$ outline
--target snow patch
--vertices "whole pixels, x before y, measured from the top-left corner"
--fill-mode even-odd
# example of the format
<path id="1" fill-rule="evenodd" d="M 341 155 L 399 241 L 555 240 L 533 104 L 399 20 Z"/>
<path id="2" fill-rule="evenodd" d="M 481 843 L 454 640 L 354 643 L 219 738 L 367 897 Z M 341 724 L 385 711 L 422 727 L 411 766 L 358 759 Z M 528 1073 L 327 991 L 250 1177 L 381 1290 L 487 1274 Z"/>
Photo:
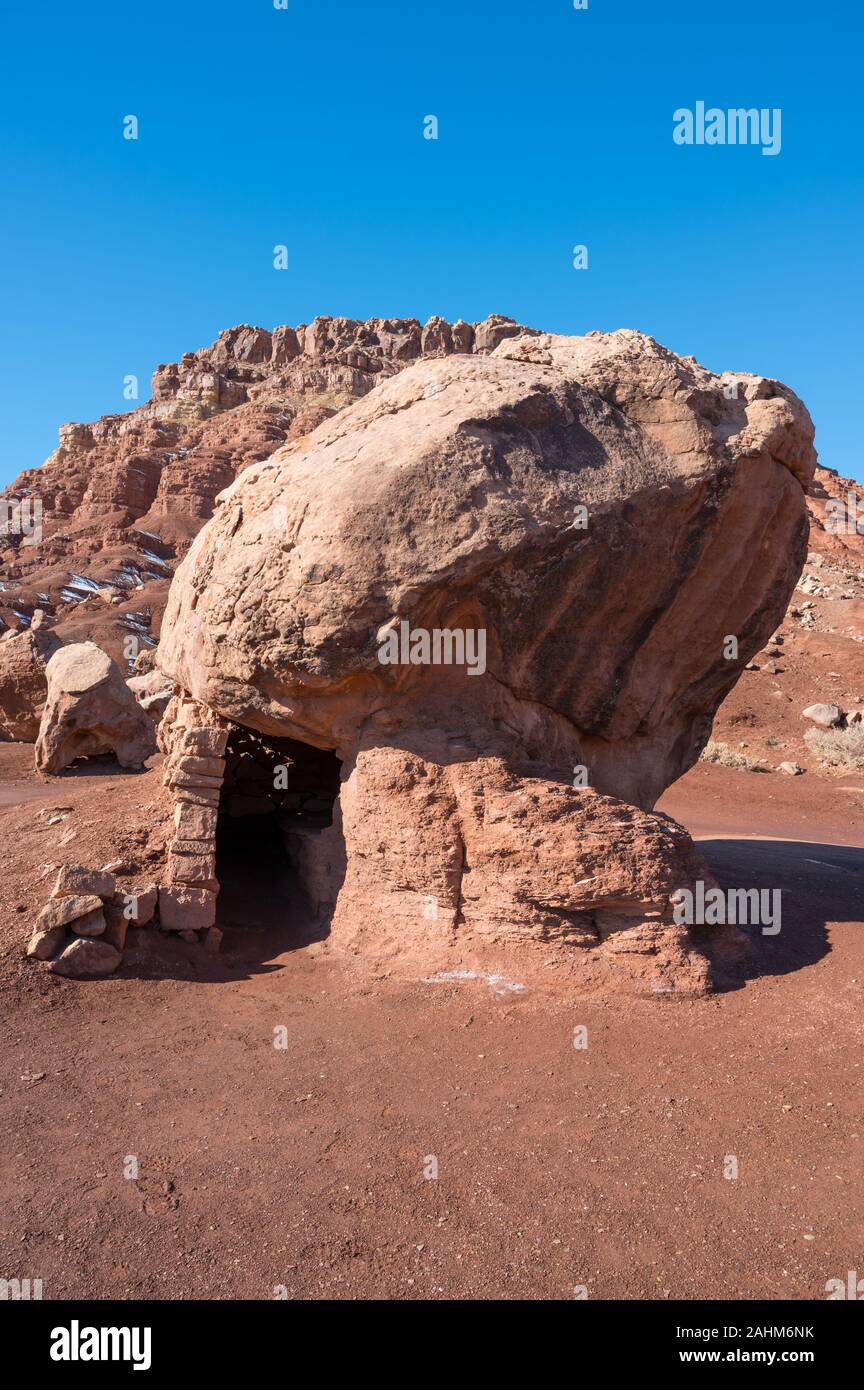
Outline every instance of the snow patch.
<path id="1" fill-rule="evenodd" d="M 96 582 L 88 577 L 70 573 L 70 579 L 66 588 L 75 591 L 79 591 L 85 593 L 97 593 L 104 585 Z"/>
<path id="2" fill-rule="evenodd" d="M 145 549 L 141 551 L 145 558 L 153 564 L 161 567 L 170 573 L 170 568 L 165 560 L 154 552 Z"/>

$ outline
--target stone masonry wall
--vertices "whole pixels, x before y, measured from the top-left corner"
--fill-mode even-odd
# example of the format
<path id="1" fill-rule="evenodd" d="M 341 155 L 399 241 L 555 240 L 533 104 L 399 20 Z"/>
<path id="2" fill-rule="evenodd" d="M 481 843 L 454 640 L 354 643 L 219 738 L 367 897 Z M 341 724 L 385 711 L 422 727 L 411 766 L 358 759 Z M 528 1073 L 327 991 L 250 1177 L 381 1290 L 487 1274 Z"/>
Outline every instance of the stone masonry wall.
<path id="1" fill-rule="evenodd" d="M 215 936 L 216 902 L 219 887 L 216 875 L 216 829 L 229 725 L 210 710 L 183 696 L 173 697 L 160 728 L 160 742 L 166 755 L 163 779 L 174 799 L 174 836 L 169 846 L 167 881 L 159 891 L 159 912 L 162 929 L 185 931 L 206 930 Z"/>

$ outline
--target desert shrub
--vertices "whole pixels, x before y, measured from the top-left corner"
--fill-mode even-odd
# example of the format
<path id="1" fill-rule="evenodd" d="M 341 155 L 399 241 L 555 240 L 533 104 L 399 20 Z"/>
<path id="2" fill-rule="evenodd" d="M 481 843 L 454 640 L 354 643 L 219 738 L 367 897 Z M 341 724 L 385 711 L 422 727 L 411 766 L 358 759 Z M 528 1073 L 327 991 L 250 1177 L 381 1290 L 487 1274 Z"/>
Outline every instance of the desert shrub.
<path id="1" fill-rule="evenodd" d="M 807 745 L 823 764 L 841 771 L 854 771 L 864 769 L 864 724 L 857 724 L 844 728 L 833 728 L 825 730 L 815 728 L 807 730 L 804 736 Z"/>
<path id="2" fill-rule="evenodd" d="M 702 752 L 700 760 L 725 766 L 740 770 L 745 770 L 753 772 L 761 772 L 766 771 L 765 767 L 757 760 L 736 751 L 725 743 L 713 740 L 709 740 Z"/>

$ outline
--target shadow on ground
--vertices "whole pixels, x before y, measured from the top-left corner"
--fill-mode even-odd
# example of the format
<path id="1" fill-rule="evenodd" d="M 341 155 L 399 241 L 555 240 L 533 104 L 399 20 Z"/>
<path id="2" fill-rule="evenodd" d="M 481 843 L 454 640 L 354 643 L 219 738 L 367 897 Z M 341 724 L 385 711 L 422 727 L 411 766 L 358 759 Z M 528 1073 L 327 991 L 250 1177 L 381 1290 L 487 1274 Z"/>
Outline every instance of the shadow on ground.
<path id="1" fill-rule="evenodd" d="M 724 891 L 735 888 L 780 891 L 780 931 L 775 935 L 763 935 L 759 926 L 743 927 L 753 949 L 750 960 L 718 976 L 717 986 L 724 990 L 741 987 L 747 979 L 773 975 L 784 975 L 816 963 L 831 950 L 826 924 L 864 923 L 864 849 L 793 841 L 748 839 L 716 839 L 699 841 L 697 845 Z"/>
<path id="2" fill-rule="evenodd" d="M 759 925 L 742 927 L 752 947 L 748 959 L 716 959 L 715 985 L 722 992 L 743 987 L 748 979 L 784 975 L 815 964 L 830 951 L 827 924 L 864 923 L 864 849 L 787 841 L 740 839 L 700 840 L 699 848 L 722 889 L 780 890 L 780 932 L 764 936 Z M 220 897 L 218 921 L 224 933 L 221 952 L 212 957 L 199 945 L 148 930 L 130 933 L 124 964 L 118 974 L 127 978 L 175 978 L 209 983 L 234 981 L 280 970 L 285 954 L 325 939 L 329 929 L 309 912 L 291 868 L 283 861 L 276 872 L 259 877 L 262 866 L 253 856 L 244 864 L 227 865 Z M 713 928 L 694 929 L 696 944 L 710 948 Z"/>

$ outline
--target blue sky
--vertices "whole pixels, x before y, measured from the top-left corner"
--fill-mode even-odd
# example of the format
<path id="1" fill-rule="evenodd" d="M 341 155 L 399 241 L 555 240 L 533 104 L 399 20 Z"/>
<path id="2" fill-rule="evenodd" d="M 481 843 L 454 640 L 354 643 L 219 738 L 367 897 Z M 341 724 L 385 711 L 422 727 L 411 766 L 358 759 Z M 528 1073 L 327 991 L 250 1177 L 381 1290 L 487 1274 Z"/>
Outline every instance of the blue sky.
<path id="1" fill-rule="evenodd" d="M 0 88 L 4 215 L 0 222 L 3 324 L 0 346 L 0 484 L 43 460 L 55 444 L 59 423 L 124 410 L 123 378 L 136 373 L 146 400 L 153 366 L 211 342 L 228 325 L 308 322 L 315 314 L 481 317 L 497 311 L 554 332 L 635 327 L 716 370 L 749 370 L 780 378 L 800 393 L 814 416 L 822 462 L 864 480 L 860 446 L 861 234 L 860 6 L 849 0 L 729 0 L 717 5 L 594 0 L 581 12 L 568 0 L 337 0 L 292 0 L 280 11 L 268 0 L 73 4 L 47 0 L 6 12 Z M 753 147 L 674 145 L 672 112 L 701 100 L 709 106 L 782 108 L 782 150 L 775 158 Z M 138 141 L 122 139 L 123 117 L 133 113 L 140 121 Z M 588 245 L 589 270 L 573 270 L 571 247 Z M 439 140 L 423 139 L 423 117 L 438 116 Z M 273 270 L 275 244 L 288 246 L 288 270 Z"/>

